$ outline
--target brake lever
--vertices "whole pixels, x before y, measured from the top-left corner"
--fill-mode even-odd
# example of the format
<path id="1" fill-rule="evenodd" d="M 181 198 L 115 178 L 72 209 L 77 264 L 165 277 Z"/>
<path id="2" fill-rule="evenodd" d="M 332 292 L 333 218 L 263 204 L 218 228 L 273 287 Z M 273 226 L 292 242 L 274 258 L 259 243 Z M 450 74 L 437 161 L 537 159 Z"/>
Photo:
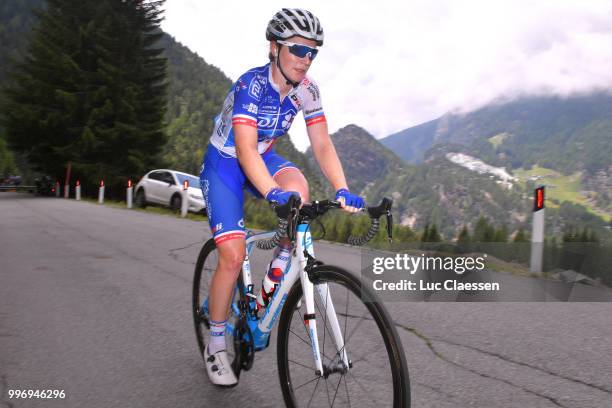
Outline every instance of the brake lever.
<path id="1" fill-rule="evenodd" d="M 387 229 L 387 233 L 389 242 L 392 242 L 393 221 L 393 217 L 391 211 L 389 210 L 386 215 L 386 219 L 387 225 L 386 224 Z"/>
<path id="2" fill-rule="evenodd" d="M 275 212 L 277 216 L 282 219 L 287 220 L 287 236 L 292 242 L 295 238 L 295 230 L 297 225 L 297 221 L 299 213 L 299 209 L 301 204 L 301 200 L 299 196 L 293 195 L 289 198 L 286 204 L 282 205 L 271 203 L 271 205 Z"/>

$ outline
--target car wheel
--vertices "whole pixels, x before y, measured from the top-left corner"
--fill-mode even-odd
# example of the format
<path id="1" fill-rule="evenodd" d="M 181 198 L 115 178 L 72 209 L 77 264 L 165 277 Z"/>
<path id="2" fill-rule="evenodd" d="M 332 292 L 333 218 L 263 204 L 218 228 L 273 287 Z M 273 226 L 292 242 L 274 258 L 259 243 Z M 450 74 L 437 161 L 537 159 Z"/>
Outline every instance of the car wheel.
<path id="1" fill-rule="evenodd" d="M 170 203 L 170 208 L 175 211 L 179 211 L 181 210 L 182 200 L 181 196 L 178 194 L 176 194 L 172 196 Z"/>
<path id="2" fill-rule="evenodd" d="M 143 188 L 141 188 L 137 191 L 135 199 L 135 205 L 139 208 L 145 208 L 146 206 L 146 197 L 145 192 Z"/>

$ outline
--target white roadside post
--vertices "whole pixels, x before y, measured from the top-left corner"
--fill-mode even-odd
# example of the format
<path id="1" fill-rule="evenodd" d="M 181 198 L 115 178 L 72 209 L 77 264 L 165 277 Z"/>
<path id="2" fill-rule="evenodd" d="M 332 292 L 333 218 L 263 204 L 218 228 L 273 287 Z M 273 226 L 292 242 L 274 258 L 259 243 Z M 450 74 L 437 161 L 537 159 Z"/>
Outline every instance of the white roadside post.
<path id="1" fill-rule="evenodd" d="M 75 196 L 76 200 L 80 201 L 81 199 L 81 188 L 80 181 L 78 180 L 76 181 L 75 192 Z"/>
<path id="2" fill-rule="evenodd" d="M 105 189 L 104 182 L 102 179 L 100 184 L 99 191 L 98 203 L 103 205 L 104 201 L 104 197 Z"/>
<path id="3" fill-rule="evenodd" d="M 67 199 L 69 198 L 70 187 L 69 184 L 65 184 L 64 187 L 64 198 Z"/>
<path id="4" fill-rule="evenodd" d="M 60 182 L 58 181 L 56 181 L 55 188 L 55 195 L 58 199 L 60 196 Z"/>
<path id="5" fill-rule="evenodd" d="M 188 194 L 189 182 L 190 181 L 186 180 L 183 183 L 183 188 L 181 204 L 181 217 L 184 218 L 186 217 L 188 208 Z"/>
<path id="6" fill-rule="evenodd" d="M 127 208 L 130 209 L 133 207 L 133 188 L 131 178 L 129 181 L 128 179 L 127 196 Z"/>
<path id="7" fill-rule="evenodd" d="M 543 258 L 544 241 L 545 207 L 544 203 L 545 195 L 545 186 L 540 186 L 534 190 L 534 202 L 531 247 L 530 272 L 542 272 Z"/>

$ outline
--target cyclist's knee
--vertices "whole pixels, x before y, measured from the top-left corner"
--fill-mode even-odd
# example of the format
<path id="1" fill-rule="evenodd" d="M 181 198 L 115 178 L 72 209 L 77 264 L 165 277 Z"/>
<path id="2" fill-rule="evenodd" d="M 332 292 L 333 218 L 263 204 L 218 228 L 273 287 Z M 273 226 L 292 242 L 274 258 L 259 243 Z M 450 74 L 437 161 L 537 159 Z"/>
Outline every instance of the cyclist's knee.
<path id="1" fill-rule="evenodd" d="M 218 245 L 219 253 L 219 265 L 222 269 L 230 271 L 237 275 L 241 268 L 245 257 L 245 243 L 244 239 L 233 239 L 222 243 Z"/>
<path id="2" fill-rule="evenodd" d="M 286 191 L 295 191 L 299 193 L 303 203 L 310 200 L 309 195 L 309 189 L 308 182 L 301 171 L 296 168 L 291 169 L 287 169 L 287 171 L 281 172 L 275 175 L 274 178 L 281 188 Z"/>

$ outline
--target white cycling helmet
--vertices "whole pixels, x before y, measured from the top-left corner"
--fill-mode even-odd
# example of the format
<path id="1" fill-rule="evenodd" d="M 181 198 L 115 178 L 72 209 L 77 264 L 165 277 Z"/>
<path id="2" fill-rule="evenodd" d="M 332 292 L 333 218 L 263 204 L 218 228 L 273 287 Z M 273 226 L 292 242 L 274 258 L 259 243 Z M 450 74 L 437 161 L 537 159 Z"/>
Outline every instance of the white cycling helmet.
<path id="1" fill-rule="evenodd" d="M 322 27 L 318 18 L 309 11 L 302 9 L 290 9 L 284 8 L 275 14 L 268 24 L 266 32 L 266 39 L 270 41 L 275 40 L 285 40 L 291 37 L 296 36 L 315 41 L 318 46 L 322 46 L 323 42 L 324 36 Z"/>

